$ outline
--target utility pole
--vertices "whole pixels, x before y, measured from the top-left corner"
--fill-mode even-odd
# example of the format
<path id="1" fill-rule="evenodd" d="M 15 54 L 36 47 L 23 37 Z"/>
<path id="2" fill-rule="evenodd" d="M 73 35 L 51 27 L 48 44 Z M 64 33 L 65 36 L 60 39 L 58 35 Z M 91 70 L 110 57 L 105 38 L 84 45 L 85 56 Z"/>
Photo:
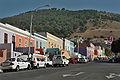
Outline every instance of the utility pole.
<path id="1" fill-rule="evenodd" d="M 29 45 L 28 58 L 29 58 L 30 53 L 32 57 L 31 50 L 31 44 L 30 46 L 31 42 L 32 31 L 33 21 L 33 15 L 32 13 L 31 18 L 30 31 L 29 41 Z M 50 4 L 49 4 L 42 6 L 38 7 L 35 9 L 34 10 L 35 12 L 41 8 L 46 7 L 50 7 Z"/>

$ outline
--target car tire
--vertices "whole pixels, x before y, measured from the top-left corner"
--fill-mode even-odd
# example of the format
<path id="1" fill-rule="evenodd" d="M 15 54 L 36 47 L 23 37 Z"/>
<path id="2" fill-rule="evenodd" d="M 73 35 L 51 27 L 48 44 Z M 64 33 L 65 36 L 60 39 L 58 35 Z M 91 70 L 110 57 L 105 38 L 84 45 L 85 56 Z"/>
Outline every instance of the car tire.
<path id="1" fill-rule="evenodd" d="M 52 66 L 56 67 L 58 65 L 55 64 Z"/>
<path id="2" fill-rule="evenodd" d="M 46 70 L 47 65 L 45 63 L 44 67 Z"/>
<path id="3" fill-rule="evenodd" d="M 8 71 L 6 70 L 2 70 L 4 73 Z"/>
<path id="4" fill-rule="evenodd" d="M 46 67 L 49 67 L 49 64 L 47 62 Z"/>
<path id="5" fill-rule="evenodd" d="M 65 63 L 61 65 L 63 66 L 64 67 L 65 67 Z"/>
<path id="6" fill-rule="evenodd" d="M 29 71 L 31 68 L 31 66 L 29 64 L 27 68 Z"/>
<path id="7" fill-rule="evenodd" d="M 39 69 L 39 64 L 37 64 L 36 68 Z"/>
<path id="8" fill-rule="evenodd" d="M 16 68 L 17 73 L 19 70 L 20 70 L 18 65 Z"/>
<path id="9" fill-rule="evenodd" d="M 66 66 L 69 66 L 69 64 L 66 64 Z"/>

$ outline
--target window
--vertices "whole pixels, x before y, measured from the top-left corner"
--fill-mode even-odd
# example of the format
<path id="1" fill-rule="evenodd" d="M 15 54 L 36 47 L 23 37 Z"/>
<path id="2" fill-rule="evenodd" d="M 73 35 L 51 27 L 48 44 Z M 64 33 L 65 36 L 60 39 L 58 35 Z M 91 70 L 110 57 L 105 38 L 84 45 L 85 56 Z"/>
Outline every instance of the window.
<path id="1" fill-rule="evenodd" d="M 56 47 L 56 43 L 54 46 Z"/>
<path id="2" fill-rule="evenodd" d="M 40 42 L 40 47 L 42 47 L 42 42 Z"/>
<path id="3" fill-rule="evenodd" d="M 25 47 L 27 47 L 27 40 L 25 40 Z"/>
<path id="4" fill-rule="evenodd" d="M 15 36 L 12 36 L 12 43 L 16 42 L 15 41 Z"/>
<path id="5" fill-rule="evenodd" d="M 19 38 L 19 47 L 23 46 L 22 45 L 22 40 L 23 39 Z"/>
<path id="6" fill-rule="evenodd" d="M 53 43 L 51 44 L 52 46 L 53 49 Z"/>
<path id="7" fill-rule="evenodd" d="M 15 36 L 13 35 L 12 37 L 13 49 L 14 51 L 15 49 Z"/>
<path id="8" fill-rule="evenodd" d="M 4 43 L 8 43 L 8 34 L 6 33 L 4 33 Z"/>
<path id="9" fill-rule="evenodd" d="M 22 62 L 20 58 L 17 58 L 17 62 Z"/>
<path id="10" fill-rule="evenodd" d="M 36 48 L 38 48 L 38 41 L 36 41 Z"/>
<path id="11" fill-rule="evenodd" d="M 32 47 L 32 41 L 30 41 L 30 47 Z"/>
<path id="12" fill-rule="evenodd" d="M 50 41 L 49 43 L 49 49 L 50 47 Z"/>

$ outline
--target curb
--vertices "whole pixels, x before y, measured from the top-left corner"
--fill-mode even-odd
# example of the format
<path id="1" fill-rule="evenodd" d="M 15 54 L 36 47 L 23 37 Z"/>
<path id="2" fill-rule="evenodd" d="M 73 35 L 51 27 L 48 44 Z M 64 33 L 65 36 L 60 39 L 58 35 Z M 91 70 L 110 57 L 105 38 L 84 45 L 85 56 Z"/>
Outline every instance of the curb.
<path id="1" fill-rule="evenodd" d="M 0 69 L 0 73 L 2 73 L 3 71 Z M 1 67 L 0 67 L 1 68 Z"/>

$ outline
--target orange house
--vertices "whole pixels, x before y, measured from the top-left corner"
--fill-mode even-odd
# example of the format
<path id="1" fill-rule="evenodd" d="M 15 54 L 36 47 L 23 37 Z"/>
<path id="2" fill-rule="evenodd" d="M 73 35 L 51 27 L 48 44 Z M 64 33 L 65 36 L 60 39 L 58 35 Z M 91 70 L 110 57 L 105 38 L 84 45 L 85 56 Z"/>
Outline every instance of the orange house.
<path id="1" fill-rule="evenodd" d="M 16 34 L 16 47 L 29 47 L 29 36 L 23 36 Z M 33 47 L 34 47 L 34 39 L 31 39 L 30 42 L 30 46 Z"/>

